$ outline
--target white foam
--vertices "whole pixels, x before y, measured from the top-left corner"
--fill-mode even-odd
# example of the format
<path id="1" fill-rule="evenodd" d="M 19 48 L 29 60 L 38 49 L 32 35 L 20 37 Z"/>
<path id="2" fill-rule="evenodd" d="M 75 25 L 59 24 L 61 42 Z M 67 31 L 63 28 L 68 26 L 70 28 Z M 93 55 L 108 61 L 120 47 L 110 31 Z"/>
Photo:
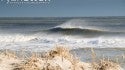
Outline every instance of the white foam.
<path id="1" fill-rule="evenodd" d="M 27 36 L 29 35 L 1 35 L 0 38 L 0 49 L 6 49 L 19 50 L 23 48 L 27 49 L 28 52 L 28 50 L 37 51 L 48 50 L 55 46 L 57 44 L 67 46 L 72 49 L 83 48 L 88 47 L 103 48 L 109 48 L 124 47 L 125 43 L 125 38 L 113 37 L 108 37 L 110 38 L 106 37 L 92 38 L 85 38 L 72 36 L 56 35 L 42 35 L 44 36 L 33 35 Z"/>
<path id="2" fill-rule="evenodd" d="M 0 42 L 25 42 L 30 40 L 36 38 L 36 36 L 31 36 L 18 34 L 14 35 L 12 35 L 6 34 L 8 35 L 4 34 L 2 35 L 0 35 Z"/>

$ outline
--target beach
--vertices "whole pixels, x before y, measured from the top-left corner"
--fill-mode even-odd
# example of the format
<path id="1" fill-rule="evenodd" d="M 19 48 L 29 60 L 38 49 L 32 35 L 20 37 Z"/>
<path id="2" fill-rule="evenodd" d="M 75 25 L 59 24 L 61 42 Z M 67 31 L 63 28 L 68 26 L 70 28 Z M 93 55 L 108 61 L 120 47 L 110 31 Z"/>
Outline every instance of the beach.
<path id="1" fill-rule="evenodd" d="M 86 56 L 86 52 L 85 54 L 83 53 L 84 55 L 81 56 L 85 58 L 81 58 L 83 59 L 86 58 L 86 61 L 81 61 L 81 59 L 75 55 L 77 54 L 75 52 L 74 56 L 71 51 L 67 48 L 61 46 L 57 46 L 59 47 L 56 47 L 49 51 L 43 54 L 44 53 L 33 53 L 33 51 L 31 56 L 26 56 L 23 52 L 23 56 L 21 51 L 20 55 L 21 53 L 21 57 L 17 56 L 16 55 L 14 52 L 10 51 L 1 52 L 0 57 L 0 70 L 125 70 L 122 67 L 121 62 L 118 62 L 121 60 L 115 61 L 117 57 L 115 55 L 115 58 L 111 59 L 109 58 L 105 58 L 108 56 L 106 55 L 101 58 L 99 58 L 99 57 L 94 50 L 95 49 L 89 48 L 84 49 L 84 51 L 89 50 L 90 54 L 90 57 Z M 123 56 L 121 56 L 123 60 L 124 60 Z"/>
<path id="2" fill-rule="evenodd" d="M 125 17 L 48 17 L 40 18 L 25 17 L 11 18 L 7 17 L 9 18 L 0 18 L 0 69 L 3 70 L 124 70 L 125 68 L 125 52 L 124 48 L 125 42 L 125 21 Z"/>

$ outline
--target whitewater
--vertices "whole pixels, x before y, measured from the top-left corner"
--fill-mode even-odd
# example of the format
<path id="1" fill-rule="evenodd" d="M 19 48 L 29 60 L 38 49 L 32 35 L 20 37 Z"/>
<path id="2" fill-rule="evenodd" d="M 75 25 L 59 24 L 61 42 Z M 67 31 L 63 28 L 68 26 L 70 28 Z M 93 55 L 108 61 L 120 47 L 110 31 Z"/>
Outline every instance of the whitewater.
<path id="1" fill-rule="evenodd" d="M 55 18 L 53 19 L 40 19 L 39 21 L 42 20 L 41 22 L 37 23 L 22 23 L 16 22 L 6 23 L 0 22 L 0 49 L 7 49 L 16 50 L 25 49 L 28 51 L 46 51 L 52 48 L 57 45 L 63 45 L 68 47 L 72 49 L 84 48 L 88 47 L 101 48 L 124 48 L 125 42 L 125 30 L 124 32 L 125 26 L 125 22 L 124 20 L 125 18 L 74 18 L 66 19 L 64 22 L 64 18 L 58 19 L 59 18 L 55 19 Z M 53 22 L 50 22 L 50 20 L 52 21 L 53 20 Z M 62 21 L 63 19 L 63 22 L 59 22 Z M 1 22 L 2 20 L 2 19 L 0 20 Z M 23 20 L 24 19 L 20 20 L 23 21 Z M 30 22 L 30 20 L 27 21 Z M 12 19 L 11 21 L 13 21 Z"/>

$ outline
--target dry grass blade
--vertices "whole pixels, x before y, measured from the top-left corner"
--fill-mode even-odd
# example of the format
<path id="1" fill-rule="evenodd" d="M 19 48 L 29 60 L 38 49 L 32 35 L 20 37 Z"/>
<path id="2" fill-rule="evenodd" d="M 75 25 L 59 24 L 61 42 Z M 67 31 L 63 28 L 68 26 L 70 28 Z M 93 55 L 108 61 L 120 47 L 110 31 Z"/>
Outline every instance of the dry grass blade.
<path id="1" fill-rule="evenodd" d="M 1 66 L 3 62 L 3 57 L 4 59 L 5 64 L 7 59 L 7 62 L 9 62 L 9 64 L 6 64 L 11 67 L 13 68 L 8 70 L 122 70 L 122 69 L 118 63 L 113 62 L 108 59 L 108 61 L 105 60 L 105 59 L 98 61 L 100 62 L 95 61 L 96 57 L 96 55 L 93 48 L 91 48 L 92 63 L 86 63 L 79 60 L 70 53 L 70 50 L 62 46 L 58 46 L 44 54 L 45 55 L 47 56 L 43 57 L 36 57 L 40 54 L 36 53 L 32 53 L 32 56 L 27 59 L 25 59 L 21 60 L 17 58 L 17 63 L 15 62 L 12 62 L 12 57 L 13 58 L 15 57 L 11 56 L 10 51 L 6 51 L 5 55 L 0 55 L 1 57 L 0 56 L 1 62 Z M 15 61 L 15 59 L 13 59 L 13 61 Z M 9 57 L 10 59 L 7 58 Z M 2 69 L 5 70 L 7 69 Z M 11 66 L 10 65 L 11 63 Z"/>

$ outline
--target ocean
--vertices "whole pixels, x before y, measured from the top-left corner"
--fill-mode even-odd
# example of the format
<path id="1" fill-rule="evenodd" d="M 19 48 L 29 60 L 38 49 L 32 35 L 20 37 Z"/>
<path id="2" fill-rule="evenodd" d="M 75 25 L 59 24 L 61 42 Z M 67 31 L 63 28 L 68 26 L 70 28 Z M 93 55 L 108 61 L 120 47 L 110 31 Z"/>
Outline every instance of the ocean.
<path id="1" fill-rule="evenodd" d="M 25 17 L 20 17 L 22 18 L 16 17 L 7 17 L 9 18 L 3 17 L 5 18 L 0 18 L 0 49 L 7 49 L 16 50 L 25 49 L 28 51 L 45 51 L 50 49 L 56 46 L 57 45 L 63 45 L 68 47 L 72 49 L 87 48 L 87 47 L 100 48 L 124 48 L 125 42 L 125 17 L 42 17 L 37 18 Z"/>

